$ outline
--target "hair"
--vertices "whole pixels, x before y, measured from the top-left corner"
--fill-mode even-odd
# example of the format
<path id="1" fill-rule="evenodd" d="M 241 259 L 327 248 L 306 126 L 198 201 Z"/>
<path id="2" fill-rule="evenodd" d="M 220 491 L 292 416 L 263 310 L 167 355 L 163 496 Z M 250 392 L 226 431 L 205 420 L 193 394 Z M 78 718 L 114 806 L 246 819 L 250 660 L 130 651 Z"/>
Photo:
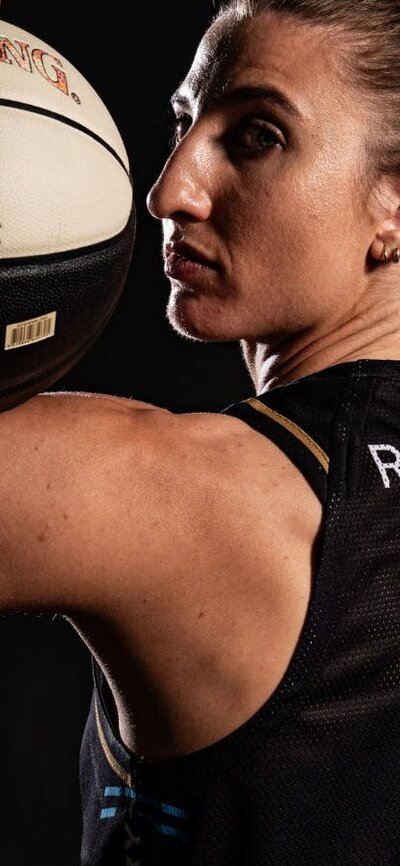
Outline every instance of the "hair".
<path id="1" fill-rule="evenodd" d="M 400 174 L 400 0 L 223 0 L 214 21 L 226 18 L 231 22 L 238 25 L 245 20 L 267 12 L 274 12 L 297 19 L 300 25 L 323 26 L 340 38 L 340 72 L 344 79 L 351 82 L 364 98 L 367 110 L 371 111 L 371 135 L 366 143 L 367 155 L 366 173 L 368 177 L 377 177 L 383 174 L 395 176 Z"/>

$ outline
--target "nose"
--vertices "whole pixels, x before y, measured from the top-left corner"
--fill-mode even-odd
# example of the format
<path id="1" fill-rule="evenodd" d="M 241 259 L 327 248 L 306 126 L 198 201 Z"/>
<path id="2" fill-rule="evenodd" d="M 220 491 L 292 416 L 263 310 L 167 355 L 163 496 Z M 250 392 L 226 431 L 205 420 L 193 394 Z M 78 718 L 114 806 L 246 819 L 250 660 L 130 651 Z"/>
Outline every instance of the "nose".
<path id="1" fill-rule="evenodd" d="M 209 149 L 203 137 L 196 135 L 194 129 L 187 133 L 170 156 L 165 165 L 158 179 L 147 196 L 147 206 L 151 215 L 158 219 L 195 220 L 205 221 L 209 217 L 212 209 L 211 192 L 212 173 Z"/>

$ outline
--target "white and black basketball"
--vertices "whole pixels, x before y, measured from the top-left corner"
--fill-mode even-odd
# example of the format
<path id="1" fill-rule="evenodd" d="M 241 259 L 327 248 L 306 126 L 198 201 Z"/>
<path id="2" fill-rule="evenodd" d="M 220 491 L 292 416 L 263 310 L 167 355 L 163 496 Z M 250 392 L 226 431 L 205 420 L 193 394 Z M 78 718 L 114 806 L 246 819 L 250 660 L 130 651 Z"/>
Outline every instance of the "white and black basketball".
<path id="1" fill-rule="evenodd" d="M 31 396 L 54 382 L 76 363 L 104 328 L 121 294 L 131 259 L 135 229 L 135 212 L 129 163 L 123 142 L 111 115 L 93 88 L 73 66 L 39 38 L 5 21 L 0 21 L 0 409 L 7 408 Z"/>

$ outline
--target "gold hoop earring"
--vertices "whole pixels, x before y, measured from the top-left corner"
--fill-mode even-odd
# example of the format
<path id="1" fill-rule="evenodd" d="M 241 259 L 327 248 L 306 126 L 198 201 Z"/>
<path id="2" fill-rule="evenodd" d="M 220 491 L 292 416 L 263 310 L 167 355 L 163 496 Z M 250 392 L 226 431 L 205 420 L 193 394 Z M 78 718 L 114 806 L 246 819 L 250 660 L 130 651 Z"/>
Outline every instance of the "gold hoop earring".
<path id="1" fill-rule="evenodd" d="M 397 248 L 396 247 L 393 251 L 392 256 L 392 261 L 395 263 L 399 263 L 400 261 L 400 250 Z"/>

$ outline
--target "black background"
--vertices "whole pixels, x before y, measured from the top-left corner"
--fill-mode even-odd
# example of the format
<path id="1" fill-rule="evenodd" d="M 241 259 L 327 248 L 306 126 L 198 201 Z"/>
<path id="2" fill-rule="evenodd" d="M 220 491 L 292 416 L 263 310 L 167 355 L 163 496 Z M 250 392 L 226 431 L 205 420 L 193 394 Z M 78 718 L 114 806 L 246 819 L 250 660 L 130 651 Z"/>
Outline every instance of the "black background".
<path id="1" fill-rule="evenodd" d="M 143 8 L 118 0 L 103 6 L 92 0 L 51 0 L 2 0 L 1 17 L 42 38 L 79 68 L 105 101 L 125 141 L 134 175 L 138 222 L 136 247 L 124 295 L 106 331 L 79 365 L 55 387 L 131 396 L 178 411 L 215 411 L 252 393 L 252 386 L 243 365 L 238 345 L 196 344 L 174 334 L 164 317 L 169 285 L 162 271 L 159 225 L 146 213 L 145 196 L 159 173 L 168 151 L 168 98 L 187 71 L 200 37 L 215 10 L 211 0 L 147 0 Z M 80 809 L 78 779 L 78 757 L 80 740 L 90 700 L 91 684 L 89 654 L 70 626 L 59 617 L 20 615 L 3 619 L 0 624 L 1 688 L 0 862 L 6 866 L 79 866 Z M 133 28 L 127 20 L 130 10 L 137 17 Z"/>

